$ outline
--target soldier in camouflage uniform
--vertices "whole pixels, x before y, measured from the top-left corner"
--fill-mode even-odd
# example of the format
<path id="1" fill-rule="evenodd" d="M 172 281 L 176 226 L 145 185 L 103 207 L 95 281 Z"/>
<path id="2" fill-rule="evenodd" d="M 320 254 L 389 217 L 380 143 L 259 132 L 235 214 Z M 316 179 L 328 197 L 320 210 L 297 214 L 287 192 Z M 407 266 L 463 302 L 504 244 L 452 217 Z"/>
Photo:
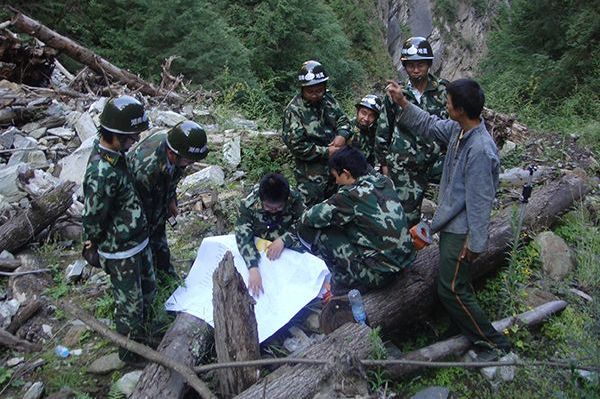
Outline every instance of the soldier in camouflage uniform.
<path id="1" fill-rule="evenodd" d="M 441 149 L 438 143 L 424 138 L 407 128 L 398 124 L 397 119 L 401 111 L 397 104 L 392 101 L 389 96 L 385 96 L 383 110 L 378 122 L 376 149 L 378 160 L 381 164 L 383 173 L 391 178 L 401 199 L 410 228 L 420 221 L 421 206 L 429 180 L 439 181 L 443 162 L 440 158 Z M 432 114 L 447 119 L 446 102 L 446 80 L 440 79 L 429 73 L 433 58 L 433 52 L 430 45 L 424 37 L 412 37 L 405 42 L 401 52 L 401 60 L 409 78 L 405 85 L 405 96 L 412 103 Z"/>
<path id="2" fill-rule="evenodd" d="M 338 192 L 328 199 L 305 211 L 302 216 L 299 234 L 302 241 L 316 254 L 321 256 L 328 265 L 332 274 L 332 292 L 336 295 L 344 294 L 354 287 L 362 292 L 385 286 L 393 282 L 399 272 L 412 263 L 416 254 L 410 237 L 401 203 L 390 179 L 378 173 L 368 173 L 368 165 L 364 156 L 360 151 L 352 147 L 345 147 L 332 156 L 329 162 L 332 174 L 340 186 Z"/>
<path id="3" fill-rule="evenodd" d="M 143 205 L 150 232 L 150 244 L 157 276 L 166 275 L 178 277 L 170 260 L 170 252 L 167 240 L 165 225 L 168 218 L 178 216 L 176 193 L 176 188 L 183 175 L 184 170 L 187 165 L 205 158 L 208 153 L 206 133 L 202 127 L 194 122 L 189 120 L 180 123 L 168 132 L 158 132 L 140 142 L 128 155 L 129 165 L 135 181 L 135 185 Z"/>
<path id="4" fill-rule="evenodd" d="M 101 266 L 110 275 L 115 303 L 115 321 L 117 332 L 134 340 L 144 340 L 144 324 L 149 321 L 149 310 L 156 291 L 155 277 L 152 265 L 152 256 L 149 246 L 147 223 L 141 202 L 137 194 L 126 162 L 125 153 L 139 138 L 139 134 L 148 128 L 148 118 L 141 103 L 130 96 L 122 96 L 108 101 L 100 117 L 99 140 L 95 141 L 88 163 L 83 184 L 84 197 L 83 226 L 84 245 L 88 248 L 97 248 Z M 121 348 L 118 356 L 128 363 L 139 364 L 141 358 L 136 355 Z"/>
<path id="5" fill-rule="evenodd" d="M 375 146 L 377 126 L 377 120 L 382 109 L 382 101 L 378 96 L 370 94 L 362 98 L 355 106 L 357 111 L 356 116 L 351 120 L 352 132 L 352 144 L 363 152 L 368 162 L 372 166 L 376 166 L 376 161 Z"/>
<path id="6" fill-rule="evenodd" d="M 249 270 L 249 281 L 248 288 L 253 295 L 259 295 L 262 290 L 262 282 L 258 266 L 261 257 L 254 241 L 255 237 L 263 238 L 272 242 L 267 249 L 267 257 L 272 260 L 278 259 L 284 248 L 294 249 L 300 251 L 304 249 L 296 234 L 296 224 L 304 210 L 303 199 L 299 192 L 290 188 L 286 179 L 281 174 L 271 173 L 264 176 L 247 197 L 241 202 L 239 215 L 235 229 L 236 240 L 240 252 L 244 259 Z"/>
<path id="7" fill-rule="evenodd" d="M 301 87 L 301 93 L 297 94 L 287 106 L 284 113 L 283 132 L 283 140 L 293 155 L 295 162 L 295 175 L 298 185 L 298 189 L 303 196 L 307 206 L 313 205 L 328 197 L 335 192 L 336 186 L 328 171 L 327 160 L 333 153 L 346 144 L 351 135 L 349 120 L 331 93 L 326 90 L 326 83 L 328 76 L 321 64 L 315 61 L 307 61 L 302 65 L 298 77 Z"/>

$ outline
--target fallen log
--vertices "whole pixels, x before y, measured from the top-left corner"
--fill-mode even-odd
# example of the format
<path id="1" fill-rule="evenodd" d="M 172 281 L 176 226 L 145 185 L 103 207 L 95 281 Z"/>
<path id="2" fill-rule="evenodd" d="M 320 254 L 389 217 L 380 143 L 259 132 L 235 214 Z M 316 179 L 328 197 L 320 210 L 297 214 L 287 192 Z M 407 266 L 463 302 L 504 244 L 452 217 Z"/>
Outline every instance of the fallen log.
<path id="1" fill-rule="evenodd" d="M 76 183 L 68 181 L 62 183 L 42 196 L 32 201 L 31 208 L 21 211 L 14 217 L 0 226 L 0 253 L 4 250 L 12 252 L 26 244 L 39 233 L 55 221 L 60 216 L 64 214 L 71 205 L 73 200 L 72 195 L 75 190 Z"/>
<path id="2" fill-rule="evenodd" d="M 23 352 L 37 352 L 41 350 L 41 345 L 37 344 L 19 338 L 10 333 L 4 329 L 0 328 L 0 345 L 4 346 L 12 350 Z"/>
<path id="3" fill-rule="evenodd" d="M 471 344 L 465 336 L 460 335 L 428 346 L 408 353 L 399 358 L 398 360 L 418 361 L 424 361 L 433 362 L 454 355 L 460 355 L 465 352 L 470 348 Z M 509 317 L 496 321 L 492 323 L 496 330 L 502 331 L 516 324 L 528 326 L 533 326 L 541 323 L 547 318 L 563 310 L 568 304 L 564 301 L 560 300 L 546 303 L 514 317 Z M 397 379 L 414 372 L 423 368 L 423 366 L 406 364 L 400 364 L 387 367 L 388 375 L 392 378 Z"/>
<path id="4" fill-rule="evenodd" d="M 39 22 L 27 16 L 22 13 L 12 9 L 15 13 L 10 24 L 20 31 L 39 39 L 47 45 L 63 52 L 75 60 L 82 63 L 101 75 L 106 75 L 113 79 L 123 83 L 133 90 L 138 90 L 145 94 L 153 96 L 161 96 L 168 100 L 175 102 L 182 102 L 183 100 L 180 96 L 175 93 L 161 90 L 132 73 L 118 67 L 93 52 L 70 39 L 55 32 Z"/>
<path id="5" fill-rule="evenodd" d="M 7 328 L 7 331 L 12 334 L 15 334 L 20 327 L 28 320 L 39 311 L 42 306 L 42 302 L 38 299 L 34 298 L 20 308 L 16 315 L 12 318 L 11 322 Z"/>
<path id="6" fill-rule="evenodd" d="M 329 379 L 335 379 L 341 381 L 346 377 L 348 381 L 352 379 L 351 375 L 356 372 L 357 368 L 353 363 L 354 359 L 360 359 L 370 357 L 372 352 L 372 342 L 369 337 L 371 331 L 369 327 L 353 323 L 347 323 L 326 337 L 324 341 L 313 345 L 300 352 L 297 357 L 309 359 L 328 359 L 332 363 L 313 365 L 299 364 L 292 366 L 285 366 L 281 367 L 234 398 L 239 399 L 261 398 L 278 399 L 294 398 L 295 399 L 312 398 L 318 390 L 319 386 Z"/>
<path id="7" fill-rule="evenodd" d="M 208 325 L 202 320 L 187 313 L 179 313 L 171 328 L 166 333 L 157 349 L 160 354 L 190 368 L 196 364 L 201 355 L 206 353 L 211 342 Z M 167 398 L 184 398 L 186 380 L 182 375 L 166 367 L 156 364 L 149 364 L 144 370 L 130 399 Z"/>
<path id="8" fill-rule="evenodd" d="M 260 350 L 258 340 L 258 332 L 254 309 L 255 302 L 248 292 L 242 277 L 235 268 L 232 253 L 228 250 L 213 275 L 213 313 L 215 345 L 218 363 L 260 359 Z M 257 381 L 258 377 L 258 369 L 250 367 L 246 368 L 225 368 L 217 371 L 220 392 L 222 397 L 229 398 L 239 393 Z"/>
<path id="9" fill-rule="evenodd" d="M 369 324 L 373 327 L 382 326 L 384 329 L 408 325 L 427 316 L 433 308 L 436 302 L 435 280 L 438 272 L 438 245 L 432 245 L 420 251 L 412 266 L 404 270 L 399 278 L 387 288 L 363 296 Z M 590 190 L 585 179 L 568 172 L 562 177 L 543 186 L 534 188 L 532 197 L 527 205 L 522 231 L 537 231 L 548 228 L 577 201 L 581 199 Z M 479 278 L 503 265 L 515 234 L 511 225 L 512 209 L 509 205 L 492 218 L 487 249 L 477 258 L 472 267 L 474 280 Z M 340 298 L 329 302 L 323 311 L 321 318 L 321 327 L 325 333 L 329 333 L 345 323 L 354 320 L 346 298 Z"/>

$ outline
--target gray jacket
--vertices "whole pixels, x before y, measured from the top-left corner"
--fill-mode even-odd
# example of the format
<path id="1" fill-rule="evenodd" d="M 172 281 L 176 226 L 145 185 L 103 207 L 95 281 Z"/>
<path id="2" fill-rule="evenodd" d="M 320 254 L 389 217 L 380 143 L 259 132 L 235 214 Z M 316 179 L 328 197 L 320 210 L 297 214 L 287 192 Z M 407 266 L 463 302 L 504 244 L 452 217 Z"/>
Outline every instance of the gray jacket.
<path id="1" fill-rule="evenodd" d="M 422 110 L 411 104 L 402 111 L 399 122 L 407 126 L 425 137 L 436 140 L 444 145 L 447 149 L 440 186 L 438 205 L 432 223 L 432 230 L 461 234 L 468 234 L 468 249 L 476 253 L 485 251 L 492 207 L 499 181 L 500 162 L 497 148 L 482 120 L 478 126 L 465 133 L 460 141 L 461 127 L 457 122 L 450 120 L 443 120 Z"/>

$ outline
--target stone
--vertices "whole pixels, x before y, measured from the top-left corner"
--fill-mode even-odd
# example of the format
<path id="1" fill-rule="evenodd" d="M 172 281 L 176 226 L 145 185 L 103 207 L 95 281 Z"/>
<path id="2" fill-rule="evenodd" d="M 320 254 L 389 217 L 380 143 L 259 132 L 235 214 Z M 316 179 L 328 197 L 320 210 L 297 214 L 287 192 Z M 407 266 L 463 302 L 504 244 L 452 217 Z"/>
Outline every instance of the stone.
<path id="1" fill-rule="evenodd" d="M 87 372 L 93 374 L 106 374 L 124 367 L 125 363 L 119 359 L 118 353 L 114 352 L 107 355 L 101 357 L 97 359 L 87 368 Z"/>
<path id="2" fill-rule="evenodd" d="M 2 250 L 4 251 L 0 252 L 0 259 L 4 259 L 13 260 L 15 259 L 15 256 L 13 254 L 6 250 Z"/>
<path id="3" fill-rule="evenodd" d="M 184 178 L 181 184 L 181 191 L 192 195 L 204 189 L 210 185 L 222 185 L 224 182 L 224 171 L 219 166 L 213 165 L 205 168 Z"/>
<path id="4" fill-rule="evenodd" d="M 225 142 L 223 146 L 223 158 L 228 165 L 234 170 L 241 162 L 241 140 L 239 136 L 237 136 Z"/>
<path id="5" fill-rule="evenodd" d="M 35 197 L 38 197 L 42 195 L 56 187 L 60 184 L 60 180 L 48 173 L 37 169 L 33 170 L 29 169 L 29 171 L 23 170 L 23 173 L 30 173 L 26 181 L 21 179 L 18 183 L 22 190 Z"/>
<path id="6" fill-rule="evenodd" d="M 516 366 L 513 365 L 509 366 L 494 366 L 482 368 L 481 367 L 480 372 L 488 381 L 498 381 L 509 382 L 513 380 L 515 376 L 516 370 Z M 516 353 L 511 352 L 497 360 L 500 362 L 512 362 L 519 361 L 519 357 Z"/>
<path id="7" fill-rule="evenodd" d="M 46 168 L 49 164 L 47 160 L 44 152 L 39 149 L 34 150 L 14 152 L 11 156 L 9 160 L 8 165 L 15 165 L 20 163 L 24 163 L 28 164 L 32 168 Z"/>
<path id="8" fill-rule="evenodd" d="M 90 114 L 86 112 L 81 115 L 77 121 L 74 126 L 76 132 L 79 138 L 82 142 L 92 137 L 96 137 L 98 130 Z"/>
<path id="9" fill-rule="evenodd" d="M 31 386 L 23 396 L 22 398 L 25 399 L 37 399 L 41 398 L 42 395 L 44 390 L 44 386 L 43 382 L 39 381 L 35 382 Z"/>
<path id="10" fill-rule="evenodd" d="M 194 109 L 193 110 L 193 114 L 194 120 L 198 122 L 199 123 L 206 125 L 213 125 L 217 123 L 217 119 L 216 118 L 210 110 L 205 108 L 196 108 Z"/>
<path id="11" fill-rule="evenodd" d="M 500 156 L 503 157 L 504 157 L 511 153 L 516 149 L 517 145 L 517 144 L 509 140 L 506 140 L 500 151 Z"/>
<path id="12" fill-rule="evenodd" d="M 0 146 L 5 149 L 9 149 L 13 144 L 16 135 L 18 135 L 22 132 L 17 128 L 11 125 L 11 127 L 7 129 L 7 130 L 0 134 Z"/>
<path id="13" fill-rule="evenodd" d="M 16 135 L 14 136 L 13 147 L 16 149 L 31 149 L 36 148 L 38 144 L 37 140 L 31 137 L 25 137 L 20 135 Z"/>
<path id="14" fill-rule="evenodd" d="M 17 202 L 26 196 L 25 192 L 21 190 L 17 184 L 17 180 L 19 171 L 19 167 L 26 164 L 21 163 L 16 165 L 6 166 L 0 169 L 0 195 L 4 196 L 5 200 L 9 202 Z"/>
<path id="15" fill-rule="evenodd" d="M 34 122 L 29 122 L 21 127 L 21 131 L 25 133 L 29 134 L 33 131 L 38 129 L 42 126 L 41 123 L 40 123 L 36 121 L 32 121 Z"/>
<path id="16" fill-rule="evenodd" d="M 72 129 L 63 127 L 55 127 L 57 128 L 52 128 L 47 130 L 47 134 L 59 137 L 64 140 L 68 140 L 72 139 L 75 135 L 76 134 Z"/>
<path id="17" fill-rule="evenodd" d="M 143 370 L 137 370 L 128 373 L 121 377 L 115 384 L 116 388 L 121 392 L 128 398 L 133 392 L 142 374 Z"/>
<path id="18" fill-rule="evenodd" d="M 34 130 L 29 133 L 29 136 L 37 140 L 41 138 L 45 135 L 46 135 L 47 129 L 46 127 L 41 127 L 39 128 Z"/>
<path id="19" fill-rule="evenodd" d="M 548 302 L 560 299 L 551 293 L 547 292 L 535 287 L 526 287 L 524 290 L 527 296 L 525 300 L 527 307 L 534 308 Z"/>
<path id="20" fill-rule="evenodd" d="M 432 386 L 424 389 L 418 392 L 409 399 L 445 399 L 449 398 L 450 394 L 450 390 L 448 388 L 437 386 Z"/>
<path id="21" fill-rule="evenodd" d="M 542 269 L 545 274 L 556 281 L 560 281 L 573 269 L 574 265 L 573 257 L 569 248 L 562 238 L 550 231 L 540 232 L 536 237 L 535 241 L 538 245 L 540 249 L 540 256 L 542 263 Z"/>
<path id="22" fill-rule="evenodd" d="M 8 359 L 5 364 L 9 367 L 14 367 L 20 364 L 24 361 L 24 357 L 15 357 Z"/>
<path id="23" fill-rule="evenodd" d="M 101 97 L 89 106 L 88 111 L 89 112 L 101 113 L 105 106 L 109 98 L 105 97 Z"/>
<path id="24" fill-rule="evenodd" d="M 82 194 L 81 184 L 82 185 L 88 160 L 93 148 L 94 138 L 89 138 L 81 144 L 81 146 L 71 154 L 59 160 L 57 165 L 61 168 L 60 171 L 59 178 L 63 181 L 72 181 L 76 183 L 80 186 L 78 190 L 78 195 Z"/>
<path id="25" fill-rule="evenodd" d="M 0 212 L 4 211 L 6 209 L 10 208 L 11 206 L 10 204 L 3 195 L 0 194 Z"/>
<path id="26" fill-rule="evenodd" d="M 20 302 L 17 299 L 13 299 L 0 303 L 0 327 L 6 329 L 10 324 L 12 318 L 17 312 L 20 306 Z"/>
<path id="27" fill-rule="evenodd" d="M 78 345 L 81 337 L 84 332 L 88 330 L 88 327 L 84 325 L 71 325 L 62 340 L 63 344 L 68 347 L 74 347 Z"/>
<path id="28" fill-rule="evenodd" d="M 165 126 L 172 127 L 186 120 L 186 117 L 182 115 L 172 111 L 161 111 L 155 110 L 151 112 L 152 121 L 157 125 L 161 125 Z"/>
<path id="29" fill-rule="evenodd" d="M 51 326 L 47 324 L 42 324 L 42 330 L 48 337 L 52 337 L 53 335 L 53 330 L 52 326 Z"/>
<path id="30" fill-rule="evenodd" d="M 84 259 L 78 259 L 73 263 L 67 266 L 65 272 L 66 276 L 66 280 L 70 282 L 76 281 L 80 279 L 87 263 Z"/>
<path id="31" fill-rule="evenodd" d="M 212 207 L 217 201 L 218 199 L 218 195 L 217 191 L 213 190 L 210 190 L 212 191 L 206 193 L 200 194 L 201 204 L 202 202 L 203 207 L 207 209 Z"/>

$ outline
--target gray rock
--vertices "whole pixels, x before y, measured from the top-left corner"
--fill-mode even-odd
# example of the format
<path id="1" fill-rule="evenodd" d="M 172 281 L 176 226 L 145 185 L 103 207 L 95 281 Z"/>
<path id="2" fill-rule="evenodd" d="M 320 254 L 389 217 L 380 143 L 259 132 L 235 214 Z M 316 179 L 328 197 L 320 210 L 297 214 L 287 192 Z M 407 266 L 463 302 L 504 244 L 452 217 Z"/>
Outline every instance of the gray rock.
<path id="1" fill-rule="evenodd" d="M 86 261 L 82 259 L 78 259 L 73 263 L 67 266 L 66 271 L 65 269 L 66 279 L 68 281 L 75 281 L 81 278 L 83 272 L 87 263 Z"/>
<path id="2" fill-rule="evenodd" d="M 500 183 L 509 185 L 514 186 L 521 186 L 527 182 L 529 177 L 529 170 L 517 167 L 504 171 L 506 172 L 501 173 L 499 177 Z M 536 183 L 544 179 L 550 174 L 551 170 L 550 168 L 544 166 L 540 166 L 534 173 L 532 178 L 532 182 Z"/>
<path id="3" fill-rule="evenodd" d="M 11 205 L 10 204 L 5 198 L 4 196 L 0 194 L 0 212 L 4 211 L 5 209 L 10 208 Z"/>
<path id="4" fill-rule="evenodd" d="M 115 387 L 127 397 L 129 397 L 133 392 L 142 374 L 143 370 L 137 370 L 128 373 L 123 376 L 115 383 Z"/>
<path id="5" fill-rule="evenodd" d="M 102 97 L 97 100 L 89 106 L 88 111 L 89 112 L 101 113 L 108 100 L 108 98 L 106 97 Z"/>
<path id="6" fill-rule="evenodd" d="M 6 149 L 9 149 L 13 144 L 15 136 L 20 134 L 21 132 L 20 130 L 13 126 L 12 126 L 2 133 L 0 135 L 0 146 L 1 146 Z"/>
<path id="7" fill-rule="evenodd" d="M 83 113 L 79 118 L 75 124 L 74 127 L 81 142 L 83 142 L 88 139 L 96 136 L 97 132 L 97 128 L 90 114 L 88 113 Z"/>
<path id="8" fill-rule="evenodd" d="M 27 182 L 20 182 L 18 183 L 22 190 L 33 196 L 40 196 L 51 190 L 56 187 L 60 184 L 60 180 L 48 173 L 37 169 L 32 171 L 33 176 L 28 179 Z"/>
<path id="9" fill-rule="evenodd" d="M 561 238 L 550 231 L 546 231 L 538 234 L 535 239 L 540 249 L 540 256 L 542 263 L 542 268 L 545 274 L 556 281 L 560 281 L 571 271 L 574 266 L 573 258 L 570 250 L 562 238 Z"/>
<path id="10" fill-rule="evenodd" d="M 194 120 L 198 122 L 199 123 L 207 125 L 212 125 L 216 124 L 217 121 L 215 116 L 214 116 L 210 110 L 202 108 L 197 108 L 193 109 L 193 114 Z"/>
<path id="11" fill-rule="evenodd" d="M 181 184 L 181 191 L 192 194 L 205 189 L 209 185 L 222 185 L 224 182 L 224 171 L 218 166 L 212 165 L 203 169 L 184 178 Z"/>
<path id="12" fill-rule="evenodd" d="M 223 158 L 232 169 L 235 169 L 241 162 L 241 140 L 239 136 L 237 136 L 226 142 L 223 146 Z"/>
<path id="13" fill-rule="evenodd" d="M 29 136 L 37 140 L 38 140 L 43 137 L 46 133 L 47 132 L 47 128 L 45 127 L 41 127 L 39 128 L 34 130 L 29 133 Z"/>
<path id="14" fill-rule="evenodd" d="M 26 196 L 26 193 L 19 188 L 17 184 L 18 175 L 19 171 L 19 167 L 26 164 L 21 163 L 16 165 L 7 166 L 0 168 L 0 195 L 2 195 L 7 202 L 17 202 Z"/>
<path id="15" fill-rule="evenodd" d="M 515 375 L 516 370 L 516 366 L 512 365 L 513 366 L 495 366 L 482 368 L 480 372 L 486 379 L 490 381 L 505 382 L 509 382 L 513 380 Z M 512 352 L 502 357 L 497 361 L 501 362 L 513 362 L 519 360 L 519 356 Z"/>
<path id="16" fill-rule="evenodd" d="M 21 131 L 28 134 L 35 130 L 40 128 L 42 126 L 41 123 L 37 122 L 38 121 L 34 121 L 26 124 L 21 127 Z"/>
<path id="17" fill-rule="evenodd" d="M 14 165 L 21 163 L 26 163 L 32 168 L 46 168 L 49 164 L 43 151 L 39 149 L 28 151 L 21 151 L 13 153 L 10 158 L 8 164 L 9 166 Z"/>
<path id="18" fill-rule="evenodd" d="M 506 140 L 500 151 L 500 156 L 503 157 L 504 157 L 511 153 L 517 148 L 517 144 L 509 140 Z"/>
<path id="19" fill-rule="evenodd" d="M 254 121 L 239 117 L 234 117 L 229 120 L 229 121 L 236 129 L 243 130 L 257 130 L 258 127 L 256 122 Z"/>
<path id="20" fill-rule="evenodd" d="M 20 306 L 20 302 L 16 299 L 13 299 L 0 303 L 0 327 L 7 328 L 10 324 L 12 318 L 17 312 Z"/>
<path id="21" fill-rule="evenodd" d="M 19 135 L 15 135 L 14 138 L 13 147 L 16 149 L 29 149 L 36 148 L 38 144 L 37 140 L 31 137 L 27 137 Z"/>
<path id="22" fill-rule="evenodd" d="M 13 260 L 15 259 L 15 256 L 13 254 L 6 250 L 3 250 L 0 254 L 0 259 L 4 259 Z"/>
<path id="23" fill-rule="evenodd" d="M 153 110 L 151 114 L 153 122 L 157 125 L 161 125 L 165 126 L 172 127 L 181 122 L 186 120 L 187 118 L 182 115 L 172 111 L 163 111 Z"/>
<path id="24" fill-rule="evenodd" d="M 409 399 L 447 399 L 450 395 L 450 391 L 448 388 L 437 386 L 432 386 L 424 389 L 418 392 Z"/>
<path id="25" fill-rule="evenodd" d="M 8 359 L 6 362 L 6 366 L 10 367 L 14 367 L 20 364 L 24 361 L 24 357 L 15 357 Z"/>
<path id="26" fill-rule="evenodd" d="M 95 374 L 106 374 L 112 371 L 120 369 L 124 367 L 125 363 L 119 359 L 118 355 L 119 354 L 115 352 L 110 354 L 103 356 L 95 360 L 87 369 L 88 373 Z"/>
<path id="27" fill-rule="evenodd" d="M 76 134 L 72 129 L 63 127 L 55 127 L 57 128 L 48 129 L 47 132 L 50 136 L 51 135 L 59 137 L 64 140 L 68 140 L 72 139 L 75 135 Z"/>
<path id="28" fill-rule="evenodd" d="M 81 187 L 85 173 L 87 162 L 92 151 L 94 139 L 93 138 L 89 138 L 81 144 L 81 146 L 71 154 L 58 161 L 58 165 L 61 169 L 59 176 L 60 179 L 64 181 L 72 181 L 76 183 Z M 81 188 L 79 188 L 78 193 L 81 193 Z"/>
<path id="29" fill-rule="evenodd" d="M 42 395 L 44 390 L 44 386 L 43 382 L 39 381 L 35 382 L 31 386 L 23 396 L 23 399 L 37 399 L 41 398 Z"/>

